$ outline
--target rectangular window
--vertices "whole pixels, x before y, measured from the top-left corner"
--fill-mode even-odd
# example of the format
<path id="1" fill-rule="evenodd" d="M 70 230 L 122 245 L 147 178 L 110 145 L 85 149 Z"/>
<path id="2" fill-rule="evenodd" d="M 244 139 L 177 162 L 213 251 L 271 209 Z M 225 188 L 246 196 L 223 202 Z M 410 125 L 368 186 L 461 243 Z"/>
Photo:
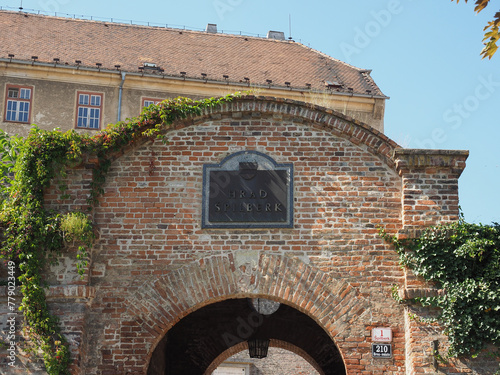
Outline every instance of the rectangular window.
<path id="1" fill-rule="evenodd" d="M 142 108 L 147 107 L 152 104 L 159 104 L 164 99 L 152 98 L 142 98 Z"/>
<path id="2" fill-rule="evenodd" d="M 31 108 L 32 96 L 32 87 L 23 87 L 19 86 L 7 85 L 7 90 L 5 110 L 5 121 L 12 122 L 29 123 L 30 121 Z"/>
<path id="3" fill-rule="evenodd" d="M 82 92 L 77 92 L 78 99 L 77 104 L 77 117 L 76 126 L 77 128 L 96 129 L 100 129 L 101 121 L 103 94 Z"/>

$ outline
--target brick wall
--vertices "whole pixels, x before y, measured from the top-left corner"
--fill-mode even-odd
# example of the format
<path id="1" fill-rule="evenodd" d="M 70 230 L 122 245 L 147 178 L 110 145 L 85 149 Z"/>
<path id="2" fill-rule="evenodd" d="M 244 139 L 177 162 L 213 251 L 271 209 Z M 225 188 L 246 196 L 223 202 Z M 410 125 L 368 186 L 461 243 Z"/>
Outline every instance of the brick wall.
<path id="1" fill-rule="evenodd" d="M 402 201 L 402 228 L 397 232 L 400 239 L 418 235 L 424 227 L 440 223 L 457 220 L 459 212 L 458 199 L 458 180 L 465 166 L 465 162 L 468 156 L 468 151 L 429 150 L 399 149 L 395 151 L 396 165 L 403 182 Z M 498 370 L 498 363 L 497 359 L 482 355 L 475 361 L 456 359 L 444 362 L 437 361 L 433 354 L 435 348 L 442 356 L 446 355 L 449 345 L 441 327 L 437 324 L 430 324 L 424 319 L 438 316 L 438 311 L 432 309 L 407 306 L 405 310 L 407 370 L 408 374 L 427 373 L 471 373 L 486 374 L 493 373 Z M 405 269 L 405 280 L 399 291 L 400 297 L 407 298 L 435 296 L 444 294 L 444 291 L 414 275 L 410 270 Z"/>
<path id="2" fill-rule="evenodd" d="M 54 294 L 59 283 L 61 299 L 53 302 L 54 310 L 62 312 L 64 328 L 74 336 L 75 373 L 94 374 L 145 374 L 153 351 L 171 327 L 194 310 L 225 299 L 257 296 L 276 300 L 295 308 L 313 318 L 334 341 L 341 352 L 348 374 L 410 374 L 419 344 L 423 348 L 432 337 L 422 337 L 420 343 L 412 344 L 414 328 L 405 318 L 405 310 L 390 297 L 392 284 L 404 285 L 409 279 L 399 265 L 397 255 L 376 233 L 380 224 L 393 234 L 456 217 L 458 205 L 455 186 L 463 163 L 453 164 L 450 160 L 465 160 L 465 155 L 451 152 L 448 165 L 443 162 L 435 172 L 426 167 L 423 172 L 406 163 L 402 154 L 393 155 L 397 145 L 373 129 L 332 111 L 292 101 L 246 97 L 177 124 L 168 134 L 168 143 L 145 141 L 114 156 L 99 207 L 92 213 L 100 236 L 92 252 L 87 278 L 80 283 L 70 274 L 75 272 L 71 261 L 53 272 Z M 204 163 L 216 164 L 229 155 L 242 150 L 258 151 L 281 163 L 294 163 L 294 227 L 282 229 L 201 229 L 202 171 Z M 47 191 L 49 207 L 63 211 L 85 206 L 84 193 L 90 181 L 90 164 L 84 162 L 69 175 L 72 198 L 60 201 L 55 190 Z M 371 329 L 378 326 L 392 327 L 393 335 L 393 359 L 372 359 L 371 354 Z M 440 179 L 430 187 L 413 173 L 427 173 L 427 179 Z M 423 371 L 432 370 L 430 363 L 419 363 Z M 70 316 L 77 316 L 77 323 L 69 323 Z M 428 222 L 419 217 L 433 217 Z"/>

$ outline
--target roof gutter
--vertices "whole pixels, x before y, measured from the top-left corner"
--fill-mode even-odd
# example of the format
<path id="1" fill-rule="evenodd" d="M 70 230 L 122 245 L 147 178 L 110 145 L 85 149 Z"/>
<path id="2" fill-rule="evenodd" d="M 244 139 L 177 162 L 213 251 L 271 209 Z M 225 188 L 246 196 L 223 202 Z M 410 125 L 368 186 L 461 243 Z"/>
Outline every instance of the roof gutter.
<path id="1" fill-rule="evenodd" d="M 79 70 L 112 74 L 124 74 L 124 72 L 115 70 L 80 66 L 58 64 L 41 62 L 37 61 L 15 60 L 8 58 L 0 58 L 0 62 L 11 63 L 16 63 L 24 65 L 31 65 L 47 67 L 52 67 L 75 70 Z M 233 82 L 204 79 L 175 76 L 151 74 L 140 72 L 126 72 L 130 76 L 139 76 L 155 78 L 166 78 L 174 80 L 207 83 L 222 84 L 226 84 L 230 83 L 235 86 L 240 86 L 244 89 L 245 87 L 250 88 L 250 84 L 246 83 L 233 81 Z M 315 93 L 324 93 L 324 91 L 306 88 L 298 88 L 283 86 L 271 86 L 264 84 L 258 84 L 252 83 L 252 87 L 257 88 L 270 88 L 278 90 L 302 92 L 307 91 Z M 389 99 L 389 97 L 384 95 L 365 94 L 348 92 L 342 91 L 343 92 L 330 91 L 329 94 L 334 95 L 366 98 L 385 99 Z M 121 87 L 124 80 L 122 76 Z"/>

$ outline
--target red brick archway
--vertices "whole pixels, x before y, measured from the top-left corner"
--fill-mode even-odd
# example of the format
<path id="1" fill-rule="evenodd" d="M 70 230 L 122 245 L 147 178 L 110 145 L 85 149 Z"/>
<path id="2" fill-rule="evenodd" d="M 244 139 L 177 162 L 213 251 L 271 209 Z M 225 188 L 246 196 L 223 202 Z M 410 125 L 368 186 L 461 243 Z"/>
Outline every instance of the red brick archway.
<path id="1" fill-rule="evenodd" d="M 103 354 L 103 368 L 107 368 L 107 363 L 115 368 L 137 368 L 144 372 L 152 352 L 165 333 L 178 321 L 192 312 L 206 305 L 229 298 L 260 296 L 283 302 L 310 316 L 327 332 L 337 345 L 345 358 L 349 358 L 353 344 L 345 342 L 353 331 L 357 337 L 366 337 L 366 325 L 358 321 L 359 316 L 369 309 L 369 304 L 352 285 L 339 276 L 341 272 L 327 273 L 317 266 L 286 255 L 256 252 L 248 262 L 239 261 L 239 251 L 223 254 L 206 257 L 189 263 L 181 262 L 182 267 L 168 273 L 156 271 L 160 276 L 139 286 L 133 297 L 124 301 L 128 308 L 120 321 L 113 324 L 115 332 L 121 332 L 112 342 L 131 341 L 121 353 L 124 358 L 135 358 L 126 366 L 118 361 L 108 360 Z M 239 126 L 252 126 L 255 122 L 260 124 L 260 130 L 254 134 L 262 134 L 263 127 L 284 129 L 283 123 L 293 123 L 292 130 L 313 127 L 314 131 L 340 139 L 354 149 L 360 149 L 360 155 L 372 155 L 375 164 L 374 171 L 381 169 L 395 173 L 394 151 L 398 146 L 384 135 L 368 126 L 332 110 L 295 101 L 263 97 L 246 96 L 214 108 L 207 109 L 200 115 L 176 122 L 168 132 L 175 138 L 165 147 L 174 149 L 170 156 L 159 163 L 166 164 L 182 152 L 175 144 L 176 134 L 184 134 L 184 129 L 202 128 L 209 124 L 216 124 L 225 134 Z M 151 158 L 146 138 L 115 154 L 114 163 L 119 165 L 124 157 L 129 159 L 140 149 L 138 162 L 144 166 Z M 218 140 L 208 154 L 214 156 L 229 148 L 226 140 L 232 138 L 225 135 L 218 138 L 224 139 L 224 147 L 217 147 Z M 235 142 L 234 147 L 241 149 L 259 149 L 259 145 L 251 143 L 241 144 Z M 278 145 L 261 150 L 272 154 L 281 149 Z M 287 142 L 298 137 L 293 132 L 281 139 Z M 364 231 L 372 236 L 376 232 L 372 226 Z M 394 210 L 388 199 L 389 205 L 380 212 Z M 359 358 L 347 362 L 356 366 L 359 362 Z M 396 258 L 392 257 L 391 262 L 396 266 Z M 308 136 L 309 130 L 299 133 Z M 279 139 L 271 138 L 271 142 L 276 143 Z M 297 142 L 310 141 L 297 138 Z M 105 193 L 103 207 L 107 203 Z M 395 222 L 394 216 L 391 220 L 392 227 Z M 216 156 L 215 160 L 220 161 L 222 157 Z M 396 279 L 402 274 L 398 270 Z M 359 273 L 360 267 L 353 271 Z M 144 354 L 143 358 L 135 353 Z M 374 222 L 381 222 L 375 217 Z"/>
<path id="2" fill-rule="evenodd" d="M 126 350 L 121 351 L 123 356 L 134 356 L 137 350 L 149 348 L 142 364 L 136 363 L 142 368 L 141 373 L 145 373 L 149 360 L 156 345 L 176 322 L 190 313 L 206 305 L 229 298 L 260 296 L 273 299 L 287 304 L 313 318 L 329 335 L 339 348 L 344 358 L 348 359 L 352 352 L 352 342 L 347 342 L 352 331 L 365 331 L 366 327 L 359 319 L 364 313 L 369 314 L 371 304 L 360 295 L 356 288 L 341 280 L 335 280 L 320 270 L 297 259 L 284 256 L 261 255 L 255 258 L 255 263 L 248 262 L 242 263 L 233 253 L 228 256 L 218 256 L 202 259 L 173 272 L 167 276 L 141 286 L 138 291 L 126 304 L 129 308 L 124 316 L 130 316 L 130 320 L 121 321 L 120 340 L 132 342 Z M 343 352 L 344 344 L 348 345 L 349 351 Z M 346 367 L 349 371 L 349 364 L 353 361 L 346 361 Z"/>
<path id="3" fill-rule="evenodd" d="M 63 330 L 74 336 L 75 368 L 85 374 L 145 374 L 151 354 L 162 338 L 179 320 L 208 305 L 231 298 L 262 297 L 280 301 L 307 315 L 325 331 L 341 352 L 349 375 L 365 371 L 391 371 L 398 374 L 429 366 L 420 354 L 431 350 L 427 338 L 418 336 L 411 321 L 405 321 L 404 308 L 391 298 L 391 288 L 395 283 L 411 291 L 422 287 L 420 280 L 402 270 L 396 252 L 377 234 L 377 226 L 383 225 L 392 235 L 410 236 L 426 226 L 458 219 L 458 179 L 465 165 L 468 152 L 458 151 L 400 149 L 393 141 L 370 127 L 332 110 L 294 101 L 265 97 L 246 96 L 177 122 L 167 130 L 168 143 L 151 142 L 145 136 L 111 156 L 112 161 L 100 201 L 92 215 L 101 235 L 92 252 L 87 278 L 80 280 L 74 267 L 74 259 L 68 254 L 49 295 L 59 296 L 57 302 Z M 264 154 L 278 163 L 292 163 L 294 170 L 294 227 L 259 230 L 206 229 L 201 227 L 201 210 L 204 164 L 216 164 L 242 150 Z M 56 185 L 46 192 L 47 208 L 60 212 L 84 211 L 92 182 L 92 160 L 87 160 L 67 173 L 68 199 L 62 199 Z M 370 330 L 378 326 L 390 326 L 393 332 L 394 355 L 391 360 L 375 360 L 370 354 Z"/>
<path id="4" fill-rule="evenodd" d="M 394 159 L 396 144 L 383 135 L 367 126 L 331 110 L 288 100 L 248 96 L 206 111 L 200 115 L 177 122 L 167 131 L 169 143 L 151 142 L 144 138 L 115 154 L 94 219 L 100 231 L 100 238 L 94 249 L 89 271 L 89 283 L 96 295 L 88 305 L 81 357 L 88 374 L 145 374 L 153 351 L 164 336 L 179 320 L 208 305 L 231 298 L 263 297 L 279 301 L 309 316 L 325 331 L 341 352 L 349 373 L 355 373 L 367 366 L 359 364 L 370 355 L 369 338 L 371 327 L 381 324 L 392 326 L 396 338 L 394 359 L 389 369 L 396 371 L 404 367 L 404 321 L 401 307 L 390 298 L 390 287 L 404 279 L 396 253 L 378 236 L 376 226 L 382 223 L 394 234 L 402 227 L 402 180 L 398 173 L 398 160 Z M 294 162 L 296 211 L 294 228 L 257 230 L 203 229 L 200 224 L 201 212 L 202 170 L 205 163 L 218 163 L 229 155 L 243 150 L 260 152 L 281 163 Z M 51 196 L 53 209 L 64 211 L 80 209 L 90 182 L 89 165 L 82 165 L 69 175 L 72 199 L 58 203 L 56 194 Z M 373 365 L 379 369 L 387 365 L 379 362 Z"/>

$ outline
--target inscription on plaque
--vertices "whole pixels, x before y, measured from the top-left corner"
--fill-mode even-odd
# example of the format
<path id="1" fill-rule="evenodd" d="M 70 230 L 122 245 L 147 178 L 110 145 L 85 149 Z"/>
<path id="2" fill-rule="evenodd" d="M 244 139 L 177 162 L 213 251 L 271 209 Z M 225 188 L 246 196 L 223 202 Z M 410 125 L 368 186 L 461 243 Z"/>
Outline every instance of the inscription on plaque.
<path id="1" fill-rule="evenodd" d="M 220 165 L 204 165 L 203 215 L 202 224 L 203 228 L 212 227 L 216 228 L 229 227 L 255 228 L 260 227 L 289 227 L 293 226 L 292 193 L 292 164 L 276 164 L 274 160 L 263 154 L 251 151 L 237 153 L 227 157 Z"/>
<path id="2" fill-rule="evenodd" d="M 372 357 L 375 358 L 392 358 L 392 345 L 390 344 L 386 344 L 380 343 L 382 344 L 372 344 Z"/>

